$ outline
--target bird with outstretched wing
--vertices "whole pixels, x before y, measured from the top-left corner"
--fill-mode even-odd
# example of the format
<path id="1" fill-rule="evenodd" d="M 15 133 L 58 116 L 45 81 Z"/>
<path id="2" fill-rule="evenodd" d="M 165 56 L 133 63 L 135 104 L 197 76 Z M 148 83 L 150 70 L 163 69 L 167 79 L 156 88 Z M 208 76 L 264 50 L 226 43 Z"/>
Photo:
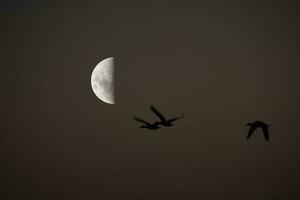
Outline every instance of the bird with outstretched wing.
<path id="1" fill-rule="evenodd" d="M 184 117 L 183 115 L 179 117 L 172 118 L 167 120 L 163 115 L 163 114 L 158 111 L 152 104 L 150 107 L 150 109 L 159 117 L 160 121 L 159 123 L 164 126 L 173 126 L 172 122 L 173 122 L 179 119 Z"/>
<path id="2" fill-rule="evenodd" d="M 157 122 L 152 123 L 152 124 L 140 118 L 136 117 L 134 117 L 134 121 L 135 120 L 139 122 L 144 124 L 145 125 L 141 125 L 140 128 L 144 128 L 152 130 L 155 130 L 160 128 L 159 123 L 160 125 L 160 123 L 156 121 Z"/>
<path id="3" fill-rule="evenodd" d="M 249 123 L 245 126 L 250 126 L 250 128 L 248 132 L 247 139 L 249 139 L 253 134 L 257 128 L 261 128 L 263 132 L 265 140 L 268 141 L 269 139 L 269 131 L 268 129 L 269 125 L 263 122 L 259 121 L 256 121 L 252 123 Z"/>

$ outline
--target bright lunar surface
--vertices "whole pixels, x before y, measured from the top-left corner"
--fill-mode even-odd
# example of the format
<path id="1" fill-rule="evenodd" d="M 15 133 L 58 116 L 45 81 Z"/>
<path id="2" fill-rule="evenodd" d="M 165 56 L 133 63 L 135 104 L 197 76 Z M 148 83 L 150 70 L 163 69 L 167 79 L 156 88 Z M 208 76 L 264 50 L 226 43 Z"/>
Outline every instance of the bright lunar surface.
<path id="1" fill-rule="evenodd" d="M 101 62 L 97 64 L 92 73 L 91 78 L 91 84 L 93 91 L 97 97 L 106 103 L 113 104 L 115 103 L 114 84 L 114 59 L 115 58 L 111 57 L 101 61 Z"/>

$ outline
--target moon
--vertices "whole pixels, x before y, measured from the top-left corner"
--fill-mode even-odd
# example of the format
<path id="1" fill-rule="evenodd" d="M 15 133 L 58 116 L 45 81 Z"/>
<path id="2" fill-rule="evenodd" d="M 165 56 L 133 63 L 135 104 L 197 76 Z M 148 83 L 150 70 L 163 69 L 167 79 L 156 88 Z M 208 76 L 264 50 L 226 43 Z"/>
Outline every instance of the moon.
<path id="1" fill-rule="evenodd" d="M 114 83 L 114 57 L 110 57 L 103 60 L 97 64 L 92 73 L 91 78 L 91 83 L 92 89 L 96 96 L 101 100 L 106 103 L 111 104 L 115 104 Z"/>

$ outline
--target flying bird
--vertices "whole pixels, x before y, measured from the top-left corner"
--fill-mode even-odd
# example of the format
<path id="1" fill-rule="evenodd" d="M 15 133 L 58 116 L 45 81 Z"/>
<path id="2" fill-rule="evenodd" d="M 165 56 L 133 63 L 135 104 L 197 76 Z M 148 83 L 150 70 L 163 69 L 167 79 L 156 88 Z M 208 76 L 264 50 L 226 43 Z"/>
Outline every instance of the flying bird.
<path id="1" fill-rule="evenodd" d="M 183 116 L 172 118 L 167 120 L 152 104 L 150 107 L 153 112 L 158 116 L 161 121 L 159 123 L 164 126 L 173 126 L 172 122 L 173 122 L 181 118 L 183 118 Z"/>
<path id="2" fill-rule="evenodd" d="M 159 123 L 160 125 L 160 123 L 156 121 L 157 122 L 152 123 L 152 124 L 140 118 L 136 117 L 134 117 L 134 121 L 135 120 L 144 124 L 145 125 L 141 125 L 140 128 L 144 128 L 152 130 L 155 130 L 160 128 Z"/>
<path id="3" fill-rule="evenodd" d="M 249 133 L 248 131 L 247 139 L 249 139 L 257 128 L 261 128 L 263 132 L 265 140 L 268 141 L 269 139 L 269 133 L 268 129 L 269 125 L 263 122 L 259 121 L 256 121 L 252 123 L 249 123 L 245 126 L 250 126 Z"/>

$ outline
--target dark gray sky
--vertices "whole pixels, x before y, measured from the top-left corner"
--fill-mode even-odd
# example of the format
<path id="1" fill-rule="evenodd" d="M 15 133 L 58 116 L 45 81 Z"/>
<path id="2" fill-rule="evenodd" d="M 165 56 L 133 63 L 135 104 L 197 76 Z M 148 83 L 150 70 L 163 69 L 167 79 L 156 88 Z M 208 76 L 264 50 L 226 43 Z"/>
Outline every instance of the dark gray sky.
<path id="1" fill-rule="evenodd" d="M 195 199 L 216 200 L 220 199 L 291 200 L 300 198 L 299 186 L 300 170 L 299 145 L 300 85 L 299 72 L 299 5 L 286 1 L 279 3 L 245 2 L 198 1 L 182 3 L 162 1 L 156 3 L 101 1 L 29 1 L 0 2 L 0 50 L 1 112 L 0 135 L 0 194 L 2 200 L 27 199 L 36 200 L 137 199 L 153 200 L 162 199 Z M 116 70 L 116 105 L 103 104 L 93 93 L 90 84 L 90 75 L 96 64 L 103 59 L 115 56 Z M 169 117 L 185 114 L 185 118 L 178 121 L 174 127 L 161 129 L 156 134 L 139 128 L 139 124 L 132 120 L 133 115 L 151 120 L 155 119 L 148 107 L 152 103 Z M 266 143 L 259 133 L 246 142 L 247 122 L 260 119 L 270 124 L 271 141 Z"/>

